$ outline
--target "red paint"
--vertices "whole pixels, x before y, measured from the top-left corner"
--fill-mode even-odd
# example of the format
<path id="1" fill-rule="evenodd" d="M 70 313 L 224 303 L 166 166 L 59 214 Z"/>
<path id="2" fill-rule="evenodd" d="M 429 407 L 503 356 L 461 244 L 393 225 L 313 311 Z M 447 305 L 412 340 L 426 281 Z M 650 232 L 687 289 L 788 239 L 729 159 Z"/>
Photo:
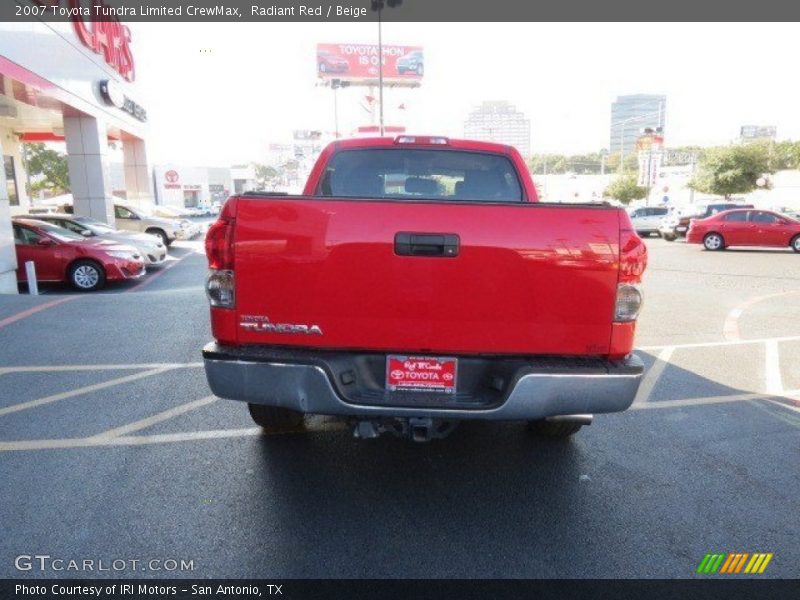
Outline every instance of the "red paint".
<path id="1" fill-rule="evenodd" d="M 725 246 L 752 246 L 789 247 L 792 242 L 800 233 L 800 222 L 785 215 L 769 211 L 750 209 L 727 210 L 704 219 L 691 220 L 687 235 L 687 242 L 702 244 L 706 236 L 711 233 L 716 233 L 722 236 Z"/>
<path id="2" fill-rule="evenodd" d="M 108 5 L 101 0 L 32 0 L 41 6 L 49 6 L 63 4 L 71 11 L 70 16 L 76 36 L 83 45 L 94 53 L 102 55 L 105 62 L 121 75 L 126 81 L 133 82 L 135 78 L 135 61 L 130 47 L 131 41 L 130 29 L 115 18 L 107 17 L 105 21 L 87 22 L 80 16 L 81 9 L 88 9 L 94 13 L 96 7 L 104 8 Z"/>
<path id="3" fill-rule="evenodd" d="M 84 240 L 65 241 L 49 234 L 40 227 L 41 223 L 31 219 L 13 219 L 13 228 L 31 231 L 44 240 L 50 241 L 48 245 L 15 243 L 15 248 L 18 267 L 17 272 L 17 280 L 22 283 L 28 279 L 24 266 L 27 261 L 34 261 L 37 279 L 41 281 L 60 282 L 68 282 L 68 268 L 77 260 L 82 259 L 94 260 L 104 268 L 107 281 L 123 280 L 137 276 L 142 270 L 144 265 L 141 259 L 137 260 L 122 259 L 108 255 L 109 251 L 136 251 L 131 247 L 98 238 L 88 238 Z"/>

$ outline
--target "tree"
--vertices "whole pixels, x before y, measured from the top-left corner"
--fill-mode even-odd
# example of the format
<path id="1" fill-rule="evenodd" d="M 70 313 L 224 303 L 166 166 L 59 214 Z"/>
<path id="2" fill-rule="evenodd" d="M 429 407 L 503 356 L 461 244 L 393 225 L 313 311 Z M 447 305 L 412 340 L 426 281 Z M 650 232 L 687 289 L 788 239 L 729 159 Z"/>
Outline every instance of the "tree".
<path id="1" fill-rule="evenodd" d="M 274 168 L 270 166 L 257 163 L 251 163 L 254 169 L 254 173 L 258 188 L 262 190 L 267 188 L 268 181 L 274 178 L 278 175 L 278 171 Z"/>
<path id="2" fill-rule="evenodd" d="M 752 143 L 708 149 L 700 160 L 697 173 L 689 184 L 692 189 L 705 193 L 724 196 L 727 200 L 732 194 L 744 194 L 752 191 L 759 187 L 757 181 L 766 174 L 774 172 L 771 148 L 771 143 Z"/>
<path id="3" fill-rule="evenodd" d="M 648 189 L 638 185 L 636 176 L 632 174 L 625 174 L 619 176 L 611 182 L 604 192 L 604 196 L 618 200 L 624 204 L 628 204 L 633 200 L 640 199 L 646 197 L 648 193 Z"/>
<path id="4" fill-rule="evenodd" d="M 42 143 L 23 145 L 26 168 L 31 181 L 29 193 L 35 193 L 45 190 L 55 195 L 66 193 L 70 190 L 70 185 L 67 159 L 66 155 L 55 150 L 48 148 Z"/>

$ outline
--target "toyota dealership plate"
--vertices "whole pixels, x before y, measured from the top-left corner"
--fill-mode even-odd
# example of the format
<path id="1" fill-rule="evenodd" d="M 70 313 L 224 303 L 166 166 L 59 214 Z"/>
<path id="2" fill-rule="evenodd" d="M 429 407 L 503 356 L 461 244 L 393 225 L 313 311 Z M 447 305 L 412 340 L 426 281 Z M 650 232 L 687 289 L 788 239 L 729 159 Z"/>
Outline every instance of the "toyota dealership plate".
<path id="1" fill-rule="evenodd" d="M 427 357 L 387 355 L 386 388 L 391 391 L 415 391 L 454 394 L 456 390 L 457 376 L 457 359 L 446 357 Z"/>

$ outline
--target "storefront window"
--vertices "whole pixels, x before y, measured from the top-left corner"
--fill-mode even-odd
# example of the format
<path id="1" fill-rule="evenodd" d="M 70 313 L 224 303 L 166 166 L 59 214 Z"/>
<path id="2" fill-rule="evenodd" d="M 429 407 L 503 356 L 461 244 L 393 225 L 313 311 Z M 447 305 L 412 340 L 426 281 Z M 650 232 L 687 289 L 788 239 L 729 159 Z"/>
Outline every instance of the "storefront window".
<path id="1" fill-rule="evenodd" d="M 5 183 L 10 206 L 19 206 L 19 199 L 18 190 L 16 182 L 15 169 L 13 157 L 9 156 L 3 156 L 4 169 L 5 175 Z"/>

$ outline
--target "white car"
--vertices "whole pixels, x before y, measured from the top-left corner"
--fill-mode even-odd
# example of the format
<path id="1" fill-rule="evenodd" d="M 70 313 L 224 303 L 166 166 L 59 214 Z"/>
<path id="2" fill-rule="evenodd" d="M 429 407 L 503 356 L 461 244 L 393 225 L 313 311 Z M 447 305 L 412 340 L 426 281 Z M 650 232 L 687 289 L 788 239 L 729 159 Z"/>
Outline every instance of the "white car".
<path id="1" fill-rule="evenodd" d="M 141 208 L 123 205 L 115 203 L 114 208 L 116 225 L 119 229 L 150 234 L 158 236 L 167 248 L 176 239 L 185 239 L 189 237 L 182 222 L 176 219 L 163 218 L 156 216 L 149 211 Z"/>
<path id="2" fill-rule="evenodd" d="M 159 237 L 149 234 L 118 230 L 100 221 L 87 217 L 56 213 L 34 215 L 30 217 L 58 226 L 87 237 L 98 237 L 134 247 L 142 256 L 146 266 L 156 266 L 164 263 L 167 256 L 167 249 Z"/>
<path id="3" fill-rule="evenodd" d="M 648 236 L 654 233 L 659 235 L 659 226 L 661 221 L 669 212 L 668 208 L 664 207 L 638 207 L 640 208 L 630 209 L 629 213 L 634 229 L 641 236 Z"/>
<path id="4" fill-rule="evenodd" d="M 181 232 L 178 239 L 190 239 L 197 235 L 201 232 L 201 226 L 185 217 L 191 216 L 188 209 L 184 209 L 164 206 L 155 206 L 152 210 L 152 215 L 173 220 L 175 220 L 180 223 Z"/>

